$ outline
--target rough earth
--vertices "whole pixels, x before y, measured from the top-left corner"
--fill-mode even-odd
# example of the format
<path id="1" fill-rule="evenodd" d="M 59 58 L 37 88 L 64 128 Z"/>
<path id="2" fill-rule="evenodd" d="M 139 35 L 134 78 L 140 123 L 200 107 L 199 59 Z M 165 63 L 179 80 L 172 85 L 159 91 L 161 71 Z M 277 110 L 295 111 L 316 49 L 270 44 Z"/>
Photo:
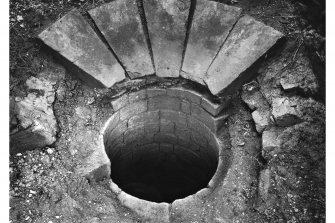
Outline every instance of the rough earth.
<path id="1" fill-rule="evenodd" d="M 270 55 L 260 66 L 257 79 L 244 85 L 237 96 L 233 99 L 232 115 L 227 122 L 231 139 L 231 150 L 242 158 L 250 155 L 244 153 L 254 147 L 250 169 L 235 164 L 236 176 L 224 188 L 229 188 L 235 193 L 219 190 L 211 198 L 206 209 L 193 208 L 184 212 L 190 216 L 198 212 L 197 222 L 325 222 L 325 128 L 324 79 L 324 26 L 322 18 L 322 4 L 313 5 L 313 1 L 266 0 L 260 1 L 228 1 L 222 1 L 242 8 L 250 15 L 284 33 L 288 37 L 274 55 Z M 85 178 L 77 170 L 90 150 L 87 146 L 92 146 L 92 132 L 99 131 L 106 120 L 114 111 L 108 100 L 127 90 L 135 90 L 144 85 L 175 85 L 180 81 L 149 78 L 145 80 L 135 80 L 123 83 L 107 90 L 93 90 L 74 78 L 47 53 L 35 38 L 42 28 L 66 14 L 73 7 L 77 7 L 81 11 L 92 9 L 108 1 L 35 1 L 22 0 L 10 2 L 10 115 L 11 142 L 15 142 L 15 137 L 25 140 L 32 137 L 26 147 L 18 146 L 11 147 L 10 164 L 10 222 L 142 222 L 141 218 L 134 212 L 122 206 L 109 188 L 108 179 L 96 182 L 89 177 Z M 170 222 L 185 222 L 185 216 L 171 213 Z M 246 179 L 241 176 L 251 177 Z"/>

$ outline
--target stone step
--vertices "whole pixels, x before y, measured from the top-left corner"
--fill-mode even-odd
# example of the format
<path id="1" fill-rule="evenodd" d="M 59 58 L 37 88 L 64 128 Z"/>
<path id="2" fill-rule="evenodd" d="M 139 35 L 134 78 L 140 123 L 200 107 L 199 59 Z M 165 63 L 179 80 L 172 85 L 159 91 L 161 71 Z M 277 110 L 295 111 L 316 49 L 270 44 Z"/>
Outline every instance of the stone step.
<path id="1" fill-rule="evenodd" d="M 154 74 L 154 69 L 147 44 L 145 35 L 143 30 L 138 8 L 135 0 L 118 0 L 103 5 L 89 11 L 90 15 L 105 38 L 125 68 L 131 78 L 135 78 L 144 76 Z"/>
<path id="2" fill-rule="evenodd" d="M 239 76 L 243 72 L 272 47 L 283 35 L 282 33 L 262 23 L 247 15 L 244 16 L 238 21 L 228 37 L 217 56 L 207 71 L 205 82 L 212 94 L 216 95 L 226 88 L 237 78 L 244 78 Z M 244 75 L 248 75 L 245 72 Z"/>
<path id="3" fill-rule="evenodd" d="M 80 70 L 76 73 L 78 77 L 91 86 L 99 88 L 106 87 L 111 87 L 116 83 L 121 81 L 126 78 L 122 67 L 91 27 L 87 21 L 83 17 L 78 10 L 74 9 L 45 30 L 38 36 L 44 43 L 58 53 L 78 69 Z"/>
<path id="4" fill-rule="evenodd" d="M 160 77 L 179 77 L 181 67 L 182 57 L 186 32 L 186 27 L 190 6 L 190 0 L 143 0 L 143 4 L 150 38 L 156 71 L 156 75 Z"/>
<path id="5" fill-rule="evenodd" d="M 226 5 L 221 3 L 204 0 L 198 0 L 196 6 L 189 35 L 188 41 L 181 74 L 184 78 L 192 80 L 204 85 L 203 79 L 211 63 L 218 52 L 224 41 L 227 37 L 234 24 L 236 23 L 241 12 L 241 9 L 236 7 Z"/>

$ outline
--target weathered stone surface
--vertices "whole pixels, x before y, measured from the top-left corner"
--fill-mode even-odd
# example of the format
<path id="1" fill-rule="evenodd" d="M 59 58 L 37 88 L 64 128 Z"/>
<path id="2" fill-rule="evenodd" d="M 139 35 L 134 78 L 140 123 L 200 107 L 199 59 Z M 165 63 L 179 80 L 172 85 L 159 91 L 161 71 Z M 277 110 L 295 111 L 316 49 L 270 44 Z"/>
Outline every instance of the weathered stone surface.
<path id="1" fill-rule="evenodd" d="M 225 42 L 217 56 L 209 68 L 207 74 L 205 81 L 209 89 L 213 94 L 217 94 L 228 86 L 244 71 L 248 68 L 260 57 L 276 43 L 278 39 L 282 37 L 282 34 L 274 29 L 259 22 L 249 16 L 244 16 L 238 21 Z"/>
<path id="2" fill-rule="evenodd" d="M 118 98 L 113 100 L 111 103 L 114 110 L 115 111 L 117 111 L 122 108 L 129 104 L 129 98 L 127 94 L 126 94 L 122 95 L 122 96 Z"/>
<path id="3" fill-rule="evenodd" d="M 299 55 L 297 61 L 295 61 L 294 66 L 290 69 L 285 70 L 281 75 L 280 82 L 281 85 L 285 92 L 286 91 L 290 91 L 299 90 L 305 93 L 313 94 L 317 93 L 318 89 L 319 88 L 317 79 L 311 67 L 310 63 L 307 58 Z"/>
<path id="4" fill-rule="evenodd" d="M 171 205 L 171 210 L 172 218 L 177 218 L 174 216 L 176 216 L 186 215 L 182 217 L 186 219 L 192 219 L 192 222 L 201 222 L 201 215 L 203 200 L 196 196 L 197 195 L 192 195 L 183 199 L 179 199 L 174 201 Z"/>
<path id="5" fill-rule="evenodd" d="M 161 143 L 167 143 L 176 144 L 178 140 L 177 136 L 172 133 L 160 132 L 158 133 L 154 136 L 155 141 Z"/>
<path id="6" fill-rule="evenodd" d="M 154 97 L 160 95 L 166 95 L 166 89 L 156 88 L 147 88 L 146 90 L 148 98 L 149 97 L 150 99 L 150 97 Z"/>
<path id="7" fill-rule="evenodd" d="M 56 139 L 56 135 L 58 128 L 56 119 L 53 112 L 52 105 L 55 99 L 55 90 L 52 88 L 55 82 L 51 82 L 43 78 L 39 79 L 31 76 L 26 82 L 26 86 L 28 87 L 28 95 L 24 98 L 18 98 L 13 110 L 16 114 L 16 116 L 21 126 L 25 131 L 17 133 L 11 136 L 11 153 L 21 152 L 29 149 L 33 149 L 37 147 L 41 147 L 52 144 Z"/>
<path id="8" fill-rule="evenodd" d="M 268 158 L 276 155 L 281 149 L 281 143 L 282 143 L 279 137 L 281 131 L 278 129 L 271 129 L 263 132 L 262 137 L 262 153 L 263 157 Z"/>
<path id="9" fill-rule="evenodd" d="M 268 192 L 271 185 L 270 183 L 271 177 L 271 171 L 270 169 L 260 170 L 259 185 L 259 191 L 260 197 L 264 200 L 266 200 L 268 196 Z"/>
<path id="10" fill-rule="evenodd" d="M 180 109 L 180 105 L 181 101 L 180 99 L 166 96 L 162 95 L 164 96 L 156 96 L 158 97 L 149 98 L 148 105 L 148 109 L 151 111 L 162 109 L 170 110 L 174 110 L 179 111 Z"/>
<path id="11" fill-rule="evenodd" d="M 187 114 L 190 114 L 190 102 L 185 100 L 182 100 L 181 103 L 181 111 Z"/>
<path id="12" fill-rule="evenodd" d="M 273 99 L 272 106 L 272 114 L 274 117 L 277 125 L 287 127 L 287 126 L 291 126 L 299 123 L 302 121 L 299 117 L 299 115 L 296 109 L 297 105 L 296 102 L 295 102 L 284 97 L 285 98 L 277 98 Z"/>
<path id="13" fill-rule="evenodd" d="M 162 133 L 173 133 L 174 131 L 174 125 L 175 127 L 174 123 L 169 120 L 165 119 L 161 119 L 160 122 L 160 130 L 158 130 Z"/>
<path id="14" fill-rule="evenodd" d="M 190 130 L 196 132 L 200 134 L 206 138 L 206 140 L 209 140 L 211 136 L 211 130 L 202 122 L 190 116 L 189 116 L 187 120 L 187 125 Z"/>
<path id="15" fill-rule="evenodd" d="M 83 72 L 77 72 L 79 77 L 89 85 L 93 87 L 111 87 L 117 82 L 121 81 L 125 78 L 124 71 L 113 55 L 99 38 L 90 26 L 88 22 L 82 17 L 78 10 L 73 10 L 56 22 L 51 26 L 39 34 L 39 38 L 47 45 L 71 62 Z"/>
<path id="16" fill-rule="evenodd" d="M 202 97 L 201 104 L 201 105 L 205 110 L 211 114 L 211 115 L 216 116 L 221 112 L 225 105 L 224 103 L 217 103 L 210 100 L 208 98 Z"/>
<path id="17" fill-rule="evenodd" d="M 69 143 L 69 149 L 71 154 L 79 153 L 82 158 L 81 163 L 75 168 L 75 172 L 82 176 L 85 176 L 89 178 L 97 181 L 101 179 L 110 175 L 110 162 L 105 152 L 100 140 L 95 131 L 88 130 L 80 133 Z"/>
<path id="18" fill-rule="evenodd" d="M 259 89 L 258 83 L 255 81 L 253 81 L 244 85 L 243 86 L 241 96 L 242 100 L 246 103 L 251 110 L 261 109 L 264 110 L 269 109 L 269 104 L 266 99 L 262 94 L 260 90 Z"/>
<path id="19" fill-rule="evenodd" d="M 167 95 L 175 97 L 178 97 L 186 99 L 191 102 L 198 104 L 202 103 L 201 102 L 202 95 L 199 93 L 191 89 L 187 89 L 182 87 L 171 87 L 173 88 L 169 88 L 165 91 L 167 91 Z"/>
<path id="20" fill-rule="evenodd" d="M 129 99 L 129 103 L 133 103 L 133 102 L 146 99 L 147 95 L 145 88 L 144 90 L 140 90 L 135 92 L 129 93 L 128 97 Z"/>
<path id="21" fill-rule="evenodd" d="M 137 140 L 139 139 L 143 139 L 144 135 L 144 127 L 142 126 L 135 127 L 137 126 L 130 128 L 128 128 L 124 133 L 124 142 L 126 145 L 132 143 Z"/>
<path id="22" fill-rule="evenodd" d="M 42 126 L 34 126 L 21 131 L 15 133 L 10 136 L 10 154 L 14 154 L 28 150 L 32 150 L 32 149 L 44 147 L 44 146 L 52 144 L 55 140 L 54 136 L 45 131 Z"/>
<path id="23" fill-rule="evenodd" d="M 183 49 L 183 46 L 186 34 L 186 24 L 189 13 L 190 4 L 190 0 L 144 0 L 143 2 L 148 28 L 151 43 L 156 71 L 156 75 L 162 77 L 178 77 L 181 66 Z"/>
<path id="24" fill-rule="evenodd" d="M 137 198 L 127 194 L 128 193 L 122 192 L 118 195 L 118 198 L 122 204 L 130 208 L 139 215 L 144 218 L 145 222 L 160 222 L 164 223 L 169 222 L 169 204 L 165 203 L 155 203 L 140 199 Z"/>
<path id="25" fill-rule="evenodd" d="M 137 7 L 136 0 L 117 0 L 88 11 L 91 17 L 92 17 L 99 29 L 106 39 L 124 66 L 127 72 L 131 78 L 135 78 L 155 73 L 149 52 L 146 40 L 142 27 L 141 21 Z"/>
<path id="26" fill-rule="evenodd" d="M 262 133 L 264 129 L 270 125 L 270 118 L 271 112 L 268 110 L 257 110 L 253 112 L 252 113 L 252 117 L 255 123 L 257 132 Z"/>
<path id="27" fill-rule="evenodd" d="M 147 102 L 145 101 L 141 101 L 133 103 L 125 107 L 120 110 L 120 119 L 123 120 L 127 119 L 133 116 L 141 113 L 147 110 Z"/>
<path id="28" fill-rule="evenodd" d="M 229 32 L 241 13 L 241 9 L 236 7 L 230 6 L 213 1 L 201 0 L 197 1 L 196 8 L 194 13 L 188 41 L 184 61 L 182 67 L 182 71 L 181 75 L 185 78 L 204 84 L 203 79 L 210 65 L 229 33 Z"/>
<path id="29" fill-rule="evenodd" d="M 181 112 L 175 111 L 164 110 L 160 111 L 160 118 L 162 119 L 169 120 L 176 123 L 177 124 L 182 125 L 186 125 L 186 121 L 187 119 L 185 114 Z"/>
<path id="30" fill-rule="evenodd" d="M 202 122 L 209 128 L 213 131 L 215 132 L 217 130 L 216 127 L 215 122 L 212 116 L 206 111 L 203 108 L 196 104 L 191 103 L 191 115 Z"/>
<path id="31" fill-rule="evenodd" d="M 104 136 L 107 137 L 111 139 L 111 142 L 109 143 L 113 143 L 118 140 L 116 139 L 122 138 L 123 140 L 123 134 L 127 129 L 127 120 L 119 123 L 118 124 L 112 131 L 108 133 L 109 134 Z M 108 141 L 107 143 L 106 141 L 106 145 L 109 145 Z"/>
<path id="32" fill-rule="evenodd" d="M 139 114 L 134 116 L 129 119 L 128 123 L 128 127 L 134 126 L 144 126 L 150 124 L 154 124 L 158 122 L 159 118 L 159 113 L 158 111 L 154 111 L 152 112 L 148 112 Z"/>

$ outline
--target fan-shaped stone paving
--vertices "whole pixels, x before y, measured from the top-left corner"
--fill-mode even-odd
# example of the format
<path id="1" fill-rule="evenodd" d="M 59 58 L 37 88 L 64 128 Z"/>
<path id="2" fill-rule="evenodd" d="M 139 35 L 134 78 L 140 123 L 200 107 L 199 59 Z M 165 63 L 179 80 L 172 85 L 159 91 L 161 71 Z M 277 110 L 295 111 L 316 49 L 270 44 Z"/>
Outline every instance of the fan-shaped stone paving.
<path id="1" fill-rule="evenodd" d="M 125 79 L 123 67 L 130 78 L 136 78 L 152 74 L 162 77 L 172 77 L 176 78 L 180 76 L 207 86 L 213 95 L 219 94 L 238 78 L 245 79 L 239 75 L 249 75 L 245 71 L 264 54 L 282 37 L 281 33 L 249 16 L 241 16 L 241 9 L 220 3 L 203 0 L 197 1 L 196 3 L 184 0 L 146 0 L 140 3 L 133 0 L 123 1 L 119 0 L 111 2 L 89 11 L 90 15 L 121 63 L 120 65 L 113 54 L 77 10 L 73 10 L 41 33 L 39 37 L 43 42 L 79 68 L 78 76 L 90 85 L 96 87 L 111 87 L 116 83 Z"/>
<path id="2" fill-rule="evenodd" d="M 47 45 L 57 52 L 66 59 L 80 69 L 77 73 L 82 80 L 92 86 L 97 87 L 111 87 L 116 83 L 123 80 L 125 77 L 125 72 L 121 66 L 113 55 L 99 38 L 98 36 L 79 12 L 79 11 L 75 9 L 56 22 L 39 35 L 39 38 Z"/>
<path id="3" fill-rule="evenodd" d="M 142 28 L 141 20 L 139 15 L 137 5 L 135 0 L 128 0 L 126 1 L 116 1 L 111 4 L 105 5 L 102 6 L 89 11 L 89 13 L 104 36 L 124 66 L 127 72 L 131 78 L 141 77 L 147 75 L 154 74 L 154 69 L 152 64 L 150 55 L 143 29 Z"/>
<path id="4" fill-rule="evenodd" d="M 224 206 L 230 204 L 215 201 L 216 196 L 222 197 L 232 192 L 227 182 L 234 181 L 237 185 L 250 184 L 257 175 L 256 170 L 257 162 L 254 158 L 258 153 L 254 135 L 248 138 L 249 150 L 229 150 L 228 141 L 225 135 L 229 130 L 226 124 L 228 113 L 223 102 L 216 97 L 224 95 L 227 88 L 239 89 L 243 82 L 251 78 L 251 73 L 246 71 L 267 52 L 283 35 L 274 29 L 243 13 L 240 8 L 206 0 L 189 1 L 185 0 L 116 0 L 88 11 L 89 18 L 84 17 L 78 10 L 73 10 L 46 29 L 38 36 L 43 42 L 64 59 L 65 65 L 77 68 L 70 70 L 85 83 L 95 88 L 111 88 L 119 82 L 156 75 L 158 80 L 165 78 L 181 78 L 188 79 L 187 84 L 165 87 L 144 86 L 141 90 L 130 92 L 125 91 L 110 101 L 114 111 L 99 133 L 94 133 L 96 142 L 86 148 L 91 151 L 78 168 L 83 176 L 98 174 L 113 178 L 110 187 L 120 202 L 131 209 L 149 222 L 169 222 L 177 216 L 186 222 L 195 221 L 200 222 L 200 211 L 205 206 L 225 210 Z M 251 177 L 241 178 L 236 175 L 238 168 L 244 168 Z M 210 218 L 234 215 L 232 213 L 207 213 Z M 192 192 L 186 187 L 189 182 Z M 148 185 L 156 180 L 156 184 Z"/>
<path id="5" fill-rule="evenodd" d="M 204 84 L 205 75 L 209 67 L 233 26 L 239 18 L 242 9 L 239 8 L 205 0 L 197 1 L 196 8 L 194 14 L 189 36 L 184 60 L 182 68 L 182 76 L 187 79 L 193 80 L 202 84 Z"/>

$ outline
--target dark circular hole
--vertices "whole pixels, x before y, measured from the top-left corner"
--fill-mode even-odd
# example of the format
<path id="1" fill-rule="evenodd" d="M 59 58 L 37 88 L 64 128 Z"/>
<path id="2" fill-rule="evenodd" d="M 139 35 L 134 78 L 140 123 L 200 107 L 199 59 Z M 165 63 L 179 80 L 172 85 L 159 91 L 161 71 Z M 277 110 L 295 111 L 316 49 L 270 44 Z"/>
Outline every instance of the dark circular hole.
<path id="1" fill-rule="evenodd" d="M 177 199 L 180 199 L 192 194 L 206 187 L 209 181 L 215 172 L 217 163 L 208 157 L 200 157 L 197 153 L 193 152 L 193 148 L 186 148 L 177 144 L 161 143 L 160 142 L 139 146 L 134 146 L 130 145 L 119 148 L 121 150 L 129 150 L 128 153 L 115 155 L 111 160 L 112 165 L 111 178 L 121 189 L 127 193 L 142 199 L 155 202 L 166 202 L 170 203 Z"/>
<path id="2" fill-rule="evenodd" d="M 146 99 L 139 100 L 144 97 L 137 93 L 137 101 L 132 103 L 124 103 L 123 107 L 115 112 L 106 125 L 104 132 L 104 146 L 111 163 L 111 179 L 123 191 L 138 198 L 155 202 L 165 202 L 170 203 L 177 199 L 181 199 L 193 194 L 202 189 L 207 187 L 218 166 L 219 148 L 215 134 L 211 130 L 213 117 L 209 113 L 199 109 L 191 113 L 187 109 L 182 110 L 180 104 L 188 102 L 165 94 Z"/>

